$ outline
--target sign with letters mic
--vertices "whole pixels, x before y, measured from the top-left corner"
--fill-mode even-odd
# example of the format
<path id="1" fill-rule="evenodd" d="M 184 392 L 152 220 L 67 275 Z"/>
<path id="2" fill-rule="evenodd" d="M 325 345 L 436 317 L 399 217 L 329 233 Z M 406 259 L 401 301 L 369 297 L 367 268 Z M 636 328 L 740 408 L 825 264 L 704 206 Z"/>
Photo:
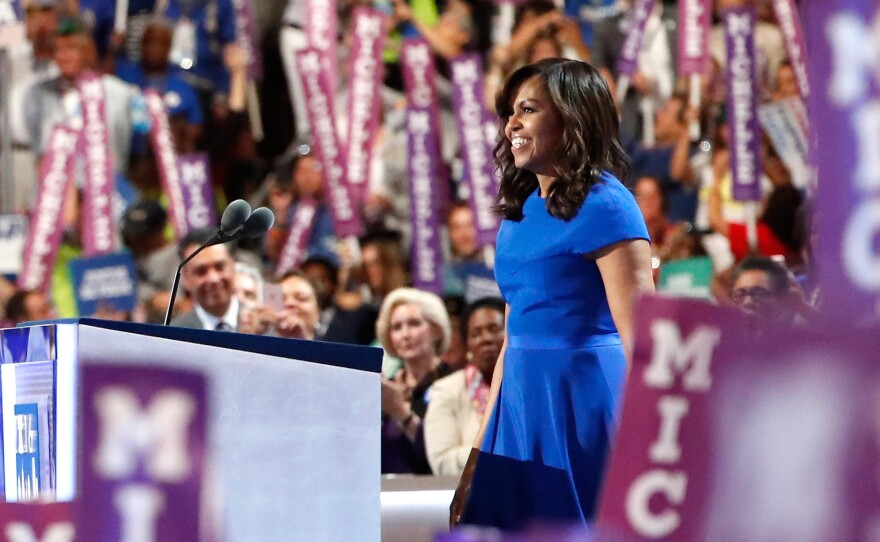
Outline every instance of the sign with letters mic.
<path id="1" fill-rule="evenodd" d="M 759 539 L 777 542 L 876 541 L 880 522 L 880 371 L 875 358 L 880 345 L 880 329 L 840 331 L 778 328 L 767 322 L 749 322 L 725 309 L 694 301 L 648 298 L 640 304 L 633 361 L 621 421 L 600 508 L 598 526 L 603 535 L 639 540 L 752 542 Z"/>
<path id="2" fill-rule="evenodd" d="M 207 461 L 206 427 L 207 423 L 206 385 L 204 376 L 192 372 L 135 366 L 105 366 L 83 364 L 81 375 L 81 453 L 79 457 L 80 502 L 87 503 L 88 511 L 79 517 L 78 540 L 94 542 L 116 542 L 122 540 L 135 540 L 147 542 L 198 541 L 206 539 L 200 528 L 203 510 L 201 499 Z"/>

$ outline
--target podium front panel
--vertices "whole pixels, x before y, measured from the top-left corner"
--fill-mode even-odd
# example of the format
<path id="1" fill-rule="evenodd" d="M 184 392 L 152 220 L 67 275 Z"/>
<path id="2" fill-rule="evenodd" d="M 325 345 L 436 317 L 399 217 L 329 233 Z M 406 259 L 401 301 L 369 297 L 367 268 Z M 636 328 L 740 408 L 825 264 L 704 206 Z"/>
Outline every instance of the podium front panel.
<path id="1" fill-rule="evenodd" d="M 378 431 L 380 415 L 380 376 L 376 373 L 311 362 L 115 331 L 80 325 L 78 334 L 79 362 L 84 365 L 128 364 L 203 371 L 208 378 L 210 479 L 207 491 L 219 530 L 228 541 L 239 542 L 274 540 L 353 540 L 378 542 L 380 523 L 380 442 Z"/>

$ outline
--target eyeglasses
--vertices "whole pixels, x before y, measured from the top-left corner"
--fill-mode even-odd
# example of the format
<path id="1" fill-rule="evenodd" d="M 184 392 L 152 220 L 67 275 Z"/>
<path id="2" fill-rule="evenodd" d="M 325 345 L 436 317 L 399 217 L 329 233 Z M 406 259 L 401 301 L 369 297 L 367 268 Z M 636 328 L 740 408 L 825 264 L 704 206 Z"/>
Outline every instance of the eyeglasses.
<path id="1" fill-rule="evenodd" d="M 747 297 L 751 297 L 756 303 L 764 303 L 778 296 L 778 293 L 769 289 L 761 287 L 755 287 L 751 288 L 740 288 L 734 289 L 731 293 L 731 298 L 734 303 L 739 304 L 743 303 Z"/>

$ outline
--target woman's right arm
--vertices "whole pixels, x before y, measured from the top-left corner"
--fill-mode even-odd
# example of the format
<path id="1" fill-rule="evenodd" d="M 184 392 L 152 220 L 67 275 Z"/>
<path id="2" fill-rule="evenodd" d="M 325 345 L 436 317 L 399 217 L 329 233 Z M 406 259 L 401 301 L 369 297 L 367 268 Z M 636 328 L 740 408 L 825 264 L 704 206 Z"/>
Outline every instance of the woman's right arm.
<path id="1" fill-rule="evenodd" d="M 461 521 L 468 498 L 479 452 L 486 434 L 488 425 L 499 394 L 502 380 L 504 359 L 508 343 L 507 324 L 509 313 L 509 305 L 505 305 L 505 337 L 494 370 L 485 412 L 472 448 L 466 462 L 457 488 L 450 506 L 450 528 L 456 527 Z"/>

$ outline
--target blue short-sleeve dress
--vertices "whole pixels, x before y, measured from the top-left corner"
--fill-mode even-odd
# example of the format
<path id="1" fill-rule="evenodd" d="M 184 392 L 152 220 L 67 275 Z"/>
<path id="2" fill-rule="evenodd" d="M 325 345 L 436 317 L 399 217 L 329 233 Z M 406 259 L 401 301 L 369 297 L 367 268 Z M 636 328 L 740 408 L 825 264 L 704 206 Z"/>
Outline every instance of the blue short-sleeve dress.
<path id="1" fill-rule="evenodd" d="M 607 172 L 591 189 L 576 217 L 567 222 L 551 216 L 537 190 L 525 201 L 522 221 L 503 220 L 497 239 L 496 279 L 510 310 L 507 326 L 508 339 L 501 390 L 481 450 L 462 522 L 515 530 L 530 522 L 587 522 L 593 517 L 611 437 L 614 433 L 626 371 L 625 354 L 610 312 L 602 279 L 595 261 L 583 256 L 622 240 L 650 238 L 632 192 Z"/>

